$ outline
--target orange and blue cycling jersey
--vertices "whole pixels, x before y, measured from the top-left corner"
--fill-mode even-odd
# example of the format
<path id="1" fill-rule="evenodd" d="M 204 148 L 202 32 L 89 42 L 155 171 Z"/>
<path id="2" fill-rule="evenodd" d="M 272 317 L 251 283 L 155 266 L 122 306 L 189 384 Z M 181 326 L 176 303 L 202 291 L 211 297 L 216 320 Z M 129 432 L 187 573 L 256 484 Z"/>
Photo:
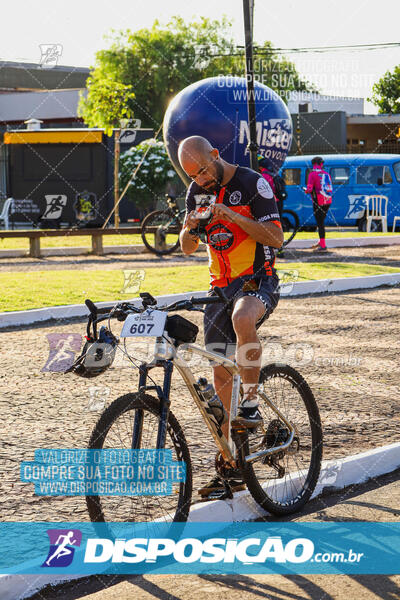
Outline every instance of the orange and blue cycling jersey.
<path id="1" fill-rule="evenodd" d="M 207 243 L 211 281 L 211 286 L 223 287 L 228 285 L 235 279 L 242 276 L 253 275 L 257 277 L 270 276 L 275 272 L 274 268 L 275 256 L 274 248 L 261 244 L 249 236 L 239 225 L 226 220 L 214 218 L 206 227 Z M 235 212 L 258 222 L 272 222 L 281 227 L 275 198 L 271 188 L 266 180 L 259 174 L 248 168 L 238 166 L 233 176 L 228 183 L 211 194 L 193 181 L 189 187 L 186 198 L 186 214 L 201 206 L 212 196 L 214 201 L 222 203 Z"/>

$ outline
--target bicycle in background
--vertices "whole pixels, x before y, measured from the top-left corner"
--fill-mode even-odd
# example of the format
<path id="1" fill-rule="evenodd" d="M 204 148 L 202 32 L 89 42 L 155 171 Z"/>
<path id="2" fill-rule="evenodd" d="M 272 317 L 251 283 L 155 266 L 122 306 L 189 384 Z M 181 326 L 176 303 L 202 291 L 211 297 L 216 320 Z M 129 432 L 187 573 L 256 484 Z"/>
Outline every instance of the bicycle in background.
<path id="1" fill-rule="evenodd" d="M 174 196 L 167 194 L 167 208 L 163 210 L 157 210 L 150 213 L 143 219 L 141 227 L 141 236 L 144 244 L 149 251 L 161 256 L 173 253 L 179 246 L 179 234 L 183 226 L 183 222 L 185 213 L 185 209 L 180 210 Z"/>

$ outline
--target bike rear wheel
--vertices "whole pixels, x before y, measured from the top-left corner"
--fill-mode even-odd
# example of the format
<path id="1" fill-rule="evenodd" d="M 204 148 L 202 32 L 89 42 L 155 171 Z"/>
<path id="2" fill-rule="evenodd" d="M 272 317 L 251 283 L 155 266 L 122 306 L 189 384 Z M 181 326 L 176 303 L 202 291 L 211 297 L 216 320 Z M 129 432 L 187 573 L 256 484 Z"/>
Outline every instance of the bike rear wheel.
<path id="1" fill-rule="evenodd" d="M 253 498 L 263 509 L 276 515 L 284 515 L 296 512 L 302 508 L 310 498 L 318 480 L 322 457 L 322 429 L 318 407 L 311 390 L 301 375 L 294 369 L 287 365 L 270 364 L 262 368 L 259 381 L 262 385 L 265 396 L 274 404 L 289 423 L 295 426 L 295 437 L 287 450 L 283 450 L 267 458 L 259 458 L 254 462 L 246 462 L 245 457 L 252 453 L 268 448 L 277 448 L 289 440 L 289 428 L 260 396 L 260 408 L 264 421 L 264 432 L 246 433 L 240 435 L 238 446 L 239 461 L 244 480 Z"/>
<path id="2" fill-rule="evenodd" d="M 290 232 L 290 235 L 286 238 L 282 246 L 283 247 L 287 246 L 294 238 L 297 233 L 299 229 L 299 219 L 297 213 L 293 211 L 284 209 L 282 212 L 282 217 L 281 219 L 283 232 Z"/>
<path id="3" fill-rule="evenodd" d="M 182 227 L 182 224 L 178 216 L 172 211 L 168 209 L 166 210 L 160 210 L 149 213 L 143 220 L 141 230 L 141 234 L 144 245 L 152 252 L 158 255 L 166 255 L 175 251 L 179 245 L 179 234 Z"/>
<path id="4" fill-rule="evenodd" d="M 192 493 L 192 474 L 190 454 L 183 431 L 172 412 L 169 413 L 165 448 L 172 450 L 172 460 L 177 461 L 185 461 L 186 467 L 186 481 L 173 484 L 173 495 L 153 496 L 86 496 L 86 502 L 91 521 L 97 522 L 168 521 L 186 521 L 189 513 Z M 115 400 L 102 414 L 92 433 L 89 443 L 89 449 L 132 449 L 132 436 L 135 418 L 138 411 L 143 411 L 143 420 L 140 439 L 137 447 L 143 449 L 156 449 L 158 426 L 161 413 L 159 400 L 149 395 L 141 393 L 135 393 L 122 396 Z"/>

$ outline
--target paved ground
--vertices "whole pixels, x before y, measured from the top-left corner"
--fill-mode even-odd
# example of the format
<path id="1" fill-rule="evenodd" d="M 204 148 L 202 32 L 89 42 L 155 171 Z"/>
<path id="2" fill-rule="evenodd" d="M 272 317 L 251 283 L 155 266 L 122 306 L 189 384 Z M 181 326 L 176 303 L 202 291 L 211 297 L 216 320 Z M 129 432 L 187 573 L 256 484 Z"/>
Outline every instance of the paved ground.
<path id="1" fill-rule="evenodd" d="M 319 404 L 324 431 L 324 458 L 338 458 L 399 440 L 400 422 L 399 356 L 400 352 L 400 288 L 384 288 L 376 290 L 347 293 L 330 296 L 282 299 L 272 317 L 259 329 L 263 341 L 265 362 L 292 362 L 309 382 Z M 110 370 L 91 381 L 76 376 L 41 371 L 49 354 L 47 335 L 51 333 L 85 333 L 82 321 L 5 331 L 0 334 L 3 350 L 0 356 L 0 408 L 3 418 L 0 424 L 2 470 L 0 474 L 0 511 L 3 520 L 87 520 L 86 504 L 82 498 L 38 497 L 34 495 L 32 484 L 19 482 L 19 466 L 21 460 L 32 460 L 34 448 L 85 448 L 100 412 L 90 411 L 91 387 L 97 388 L 107 404 L 124 393 L 137 390 L 137 371 L 120 358 Z M 175 373 L 171 393 L 173 411 L 182 425 L 190 447 L 194 470 L 194 488 L 204 484 L 213 472 L 215 447 L 198 414 L 179 376 Z M 151 353 L 152 346 L 141 346 L 135 341 L 129 352 L 136 358 Z M 209 368 L 205 362 L 192 364 L 196 373 L 210 375 Z M 187 317 L 202 325 L 198 313 L 188 313 Z M 154 371 L 155 380 L 160 381 L 160 376 Z"/>
<path id="2" fill-rule="evenodd" d="M 95 256 L 88 255 L 76 256 L 50 256 L 39 259 L 29 258 L 16 258 L 8 259 L 4 258 L 0 260 L 0 272 L 43 270 L 56 270 L 80 268 L 86 270 L 107 270 L 186 265 L 207 263 L 207 252 L 199 252 L 189 257 L 185 256 L 178 252 L 168 256 L 160 258 L 152 254 L 113 255 Z M 399 246 L 375 246 L 371 247 L 347 248 L 332 248 L 329 253 L 323 255 L 307 250 L 285 250 L 285 259 L 277 259 L 277 266 L 290 262 L 359 262 L 396 267 L 400 267 L 400 251 Z"/>
<path id="3" fill-rule="evenodd" d="M 375 599 L 394 600 L 400 598 L 400 575 L 298 575 L 292 576 L 270 575 L 239 575 L 154 575 L 123 577 L 93 577 L 73 582 L 54 588 L 48 588 L 33 596 L 30 600 L 129 600 L 133 598 L 140 600 L 223 600 L 254 600 L 258 599 L 273 600 L 370 600 Z M 298 521 L 400 521 L 400 470 L 363 485 L 348 489 L 339 494 L 314 500 L 303 514 L 292 519 Z"/>

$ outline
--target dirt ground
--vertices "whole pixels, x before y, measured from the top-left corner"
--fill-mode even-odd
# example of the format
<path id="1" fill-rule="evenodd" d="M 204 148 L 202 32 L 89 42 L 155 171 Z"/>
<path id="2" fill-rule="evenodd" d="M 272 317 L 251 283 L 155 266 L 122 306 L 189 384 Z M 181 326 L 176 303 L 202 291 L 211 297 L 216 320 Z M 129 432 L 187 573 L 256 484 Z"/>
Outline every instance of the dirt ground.
<path id="1" fill-rule="evenodd" d="M 260 330 L 266 361 L 292 362 L 309 382 L 319 404 L 324 432 L 324 458 L 337 458 L 386 444 L 399 441 L 400 421 L 399 359 L 400 353 L 400 290 L 396 288 L 382 288 L 376 290 L 312 297 L 281 299 L 276 310 Z M 1 393 L 0 404 L 3 418 L 0 427 L 1 440 L 0 509 L 1 518 L 6 521 L 21 520 L 88 520 L 84 498 L 40 497 L 33 494 L 33 484 L 19 482 L 19 469 L 21 460 L 33 460 L 35 448 L 85 448 L 99 413 L 89 410 L 90 386 L 96 386 L 108 393 L 107 404 L 122 394 L 137 390 L 137 370 L 122 362 L 94 380 L 86 380 L 76 376 L 41 371 L 47 359 L 49 350 L 47 335 L 51 333 L 84 333 L 84 322 L 74 322 L 3 331 L 0 335 L 2 349 L 0 360 Z M 177 372 L 172 385 L 172 410 L 182 425 L 190 447 L 194 468 L 194 487 L 203 483 L 213 474 L 214 446 Z M 189 316 L 200 325 L 201 315 L 194 313 Z M 210 371 L 203 366 L 195 371 L 206 374 Z"/>

